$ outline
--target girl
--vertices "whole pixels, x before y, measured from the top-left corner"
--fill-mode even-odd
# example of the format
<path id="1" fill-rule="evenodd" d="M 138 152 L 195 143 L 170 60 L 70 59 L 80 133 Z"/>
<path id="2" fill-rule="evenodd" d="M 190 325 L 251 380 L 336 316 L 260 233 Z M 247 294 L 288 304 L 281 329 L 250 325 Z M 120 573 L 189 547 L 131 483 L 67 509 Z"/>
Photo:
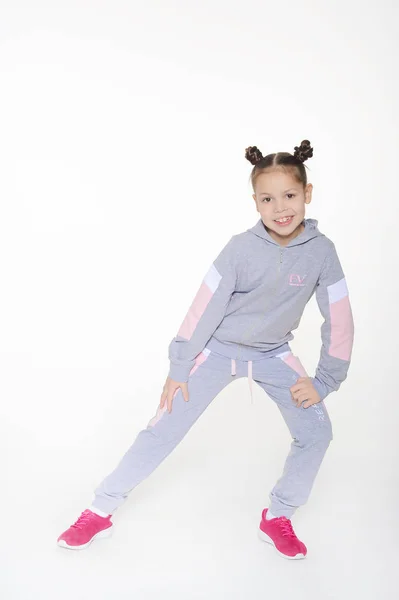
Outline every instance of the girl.
<path id="1" fill-rule="evenodd" d="M 273 545 L 283 557 L 291 559 L 305 558 L 307 547 L 297 538 L 290 520 L 296 509 L 307 501 L 322 460 L 332 438 L 331 423 L 323 401 L 329 393 L 337 390 L 346 378 L 351 356 L 354 331 L 352 314 L 345 277 L 333 243 L 319 231 L 316 220 L 305 218 L 305 206 L 311 202 L 312 185 L 308 182 L 303 162 L 314 154 L 309 142 L 305 139 L 293 153 L 281 152 L 264 157 L 255 145 L 246 149 L 245 156 L 254 166 L 251 175 L 254 202 L 260 218 L 252 228 L 232 236 L 208 270 L 176 336 L 169 345 L 170 368 L 156 414 L 139 434 L 116 468 L 96 489 L 93 503 L 57 540 L 61 547 L 79 550 L 89 545 L 93 539 L 110 535 L 112 527 L 111 515 L 126 499 L 130 491 L 153 472 L 177 445 L 211 402 L 233 379 L 248 376 L 251 393 L 253 378 L 277 404 L 293 439 L 283 473 L 270 494 L 270 507 L 263 510 L 259 528 L 260 537 Z M 322 347 L 315 377 L 308 377 L 299 359 L 293 355 L 288 342 L 293 339 L 292 330 L 297 328 L 306 305 L 314 293 L 324 321 L 321 329 Z"/>

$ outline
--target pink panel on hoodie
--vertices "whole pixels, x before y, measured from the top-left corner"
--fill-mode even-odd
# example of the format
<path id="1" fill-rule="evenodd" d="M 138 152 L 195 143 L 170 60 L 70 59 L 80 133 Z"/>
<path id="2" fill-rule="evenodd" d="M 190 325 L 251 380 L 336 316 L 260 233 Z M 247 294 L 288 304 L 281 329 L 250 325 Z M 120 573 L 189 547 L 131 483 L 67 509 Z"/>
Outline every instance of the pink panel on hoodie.
<path id="1" fill-rule="evenodd" d="M 336 302 L 330 304 L 331 330 L 331 341 L 329 351 L 329 355 L 343 360 L 350 361 L 351 353 L 354 335 L 354 331 L 352 315 L 349 297 L 346 296 Z"/>
<path id="2" fill-rule="evenodd" d="M 213 293 L 206 283 L 203 281 L 182 323 L 178 332 L 178 335 L 188 340 L 190 340 L 207 306 L 213 295 Z"/>

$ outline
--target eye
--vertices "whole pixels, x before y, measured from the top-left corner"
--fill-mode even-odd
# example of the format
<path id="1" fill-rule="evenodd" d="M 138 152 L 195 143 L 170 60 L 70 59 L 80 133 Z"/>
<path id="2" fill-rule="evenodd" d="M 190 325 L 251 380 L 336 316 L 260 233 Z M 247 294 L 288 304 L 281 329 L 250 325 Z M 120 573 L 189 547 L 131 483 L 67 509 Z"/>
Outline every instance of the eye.
<path id="1" fill-rule="evenodd" d="M 290 199 L 293 197 L 295 197 L 295 194 L 290 193 L 286 195 L 290 197 L 292 197 Z"/>
<path id="2" fill-rule="evenodd" d="M 262 202 L 265 201 L 268 203 L 271 199 L 270 197 L 264 197 L 262 200 Z"/>

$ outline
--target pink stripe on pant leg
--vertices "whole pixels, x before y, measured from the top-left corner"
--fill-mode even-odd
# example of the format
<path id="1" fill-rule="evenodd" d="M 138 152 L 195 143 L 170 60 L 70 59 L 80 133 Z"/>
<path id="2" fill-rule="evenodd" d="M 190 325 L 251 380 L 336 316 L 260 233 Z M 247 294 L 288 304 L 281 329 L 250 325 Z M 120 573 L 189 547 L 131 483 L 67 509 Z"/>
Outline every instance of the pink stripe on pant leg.
<path id="1" fill-rule="evenodd" d="M 299 359 L 299 358 L 291 353 L 287 353 L 279 356 L 283 361 L 299 375 L 302 377 L 308 377 L 307 373 Z M 320 402 L 312 405 L 313 410 L 317 413 L 318 419 L 324 421 L 325 419 L 324 413 Z"/>
<path id="2" fill-rule="evenodd" d="M 194 366 L 193 367 L 190 372 L 190 376 L 205 362 L 208 357 L 211 351 L 206 348 L 196 357 Z"/>
<path id="3" fill-rule="evenodd" d="M 295 371 L 302 377 L 308 377 L 308 376 L 305 370 L 298 357 L 295 356 L 291 353 L 281 357 L 283 361 Z"/>

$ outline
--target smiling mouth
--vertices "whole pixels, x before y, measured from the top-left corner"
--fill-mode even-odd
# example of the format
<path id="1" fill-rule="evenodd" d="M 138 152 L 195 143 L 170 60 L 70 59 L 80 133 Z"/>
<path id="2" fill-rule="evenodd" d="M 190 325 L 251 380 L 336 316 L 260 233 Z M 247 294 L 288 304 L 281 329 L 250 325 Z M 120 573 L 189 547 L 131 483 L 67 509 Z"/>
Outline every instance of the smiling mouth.
<path id="1" fill-rule="evenodd" d="M 285 217 L 280 219 L 276 219 L 275 222 L 281 224 L 283 224 L 288 223 L 292 221 L 294 217 L 292 216 L 288 217 Z"/>

